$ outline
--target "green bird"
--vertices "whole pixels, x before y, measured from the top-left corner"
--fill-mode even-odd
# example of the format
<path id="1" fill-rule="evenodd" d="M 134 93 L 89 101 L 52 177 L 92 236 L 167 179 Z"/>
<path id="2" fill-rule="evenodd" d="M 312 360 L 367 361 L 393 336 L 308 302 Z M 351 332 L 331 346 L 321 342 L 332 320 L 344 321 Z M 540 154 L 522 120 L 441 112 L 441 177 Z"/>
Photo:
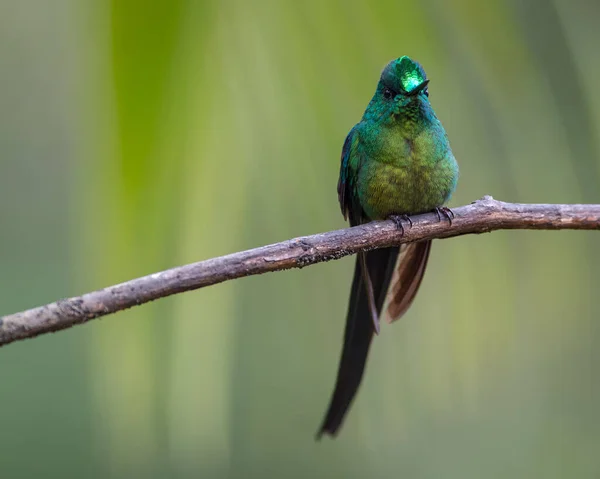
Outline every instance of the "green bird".
<path id="1" fill-rule="evenodd" d="M 443 215 L 451 222 L 452 212 L 444 206 L 455 189 L 458 178 L 458 166 L 450 147 L 446 132 L 434 112 L 429 100 L 428 80 L 421 65 L 405 55 L 387 64 L 382 73 L 375 93 L 360 122 L 353 127 L 343 145 L 337 192 L 342 212 L 353 227 L 373 220 L 392 219 L 403 232 L 404 224 L 411 225 L 408 215 L 436 211 L 441 221 Z M 372 337 L 379 332 L 379 319 L 386 301 L 389 323 L 399 319 L 407 310 L 416 296 L 424 274 L 431 248 L 431 240 L 405 245 L 401 255 L 399 247 L 391 247 L 358 254 L 356 263 L 336 384 L 330 404 L 317 438 L 325 434 L 336 435 L 360 385 Z"/>

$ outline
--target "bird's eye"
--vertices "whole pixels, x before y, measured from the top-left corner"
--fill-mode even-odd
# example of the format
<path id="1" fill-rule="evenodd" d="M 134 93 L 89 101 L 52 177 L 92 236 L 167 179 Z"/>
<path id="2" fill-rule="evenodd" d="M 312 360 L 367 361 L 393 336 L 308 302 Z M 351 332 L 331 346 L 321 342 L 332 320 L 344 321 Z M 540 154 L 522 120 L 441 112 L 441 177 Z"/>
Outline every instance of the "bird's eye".
<path id="1" fill-rule="evenodd" d="M 429 97 L 428 87 L 427 89 L 426 87 L 423 91 L 424 95 L 427 97 Z"/>
<path id="2" fill-rule="evenodd" d="M 394 95 L 394 93 L 389 88 L 385 88 L 383 94 L 384 98 L 387 99 L 391 99 Z"/>

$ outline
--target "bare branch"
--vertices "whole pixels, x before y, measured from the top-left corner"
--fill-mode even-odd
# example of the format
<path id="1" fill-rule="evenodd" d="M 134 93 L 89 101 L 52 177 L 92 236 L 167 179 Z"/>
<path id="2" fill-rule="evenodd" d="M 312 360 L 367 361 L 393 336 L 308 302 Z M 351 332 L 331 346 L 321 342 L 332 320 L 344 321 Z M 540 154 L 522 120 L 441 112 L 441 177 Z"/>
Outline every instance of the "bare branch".
<path id="1" fill-rule="evenodd" d="M 404 237 L 392 221 L 378 221 L 351 228 L 303 237 L 170 269 L 79 296 L 63 300 L 0 318 L 0 346 L 19 340 L 59 330 L 160 298 L 242 277 L 293 268 L 300 268 L 320 262 L 338 259 L 358 252 L 427 239 L 444 238 L 503 229 L 531 229 L 548 230 L 569 229 L 600 230 L 600 205 L 515 204 L 500 202 L 487 196 L 469 205 L 453 209 L 455 216 L 451 224 L 433 212 L 412 217 L 413 226 L 405 229 Z"/>

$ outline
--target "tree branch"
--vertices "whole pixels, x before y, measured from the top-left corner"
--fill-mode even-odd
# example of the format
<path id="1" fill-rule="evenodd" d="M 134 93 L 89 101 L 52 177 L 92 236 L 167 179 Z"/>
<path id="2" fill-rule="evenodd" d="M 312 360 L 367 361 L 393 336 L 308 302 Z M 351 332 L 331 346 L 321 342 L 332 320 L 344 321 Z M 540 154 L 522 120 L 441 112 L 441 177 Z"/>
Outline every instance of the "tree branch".
<path id="1" fill-rule="evenodd" d="M 413 226 L 406 228 L 403 236 L 392 221 L 378 221 L 355 227 L 292 239 L 278 243 L 178 267 L 139 278 L 76 297 L 70 298 L 0 318 L 0 346 L 19 340 L 59 330 L 160 298 L 242 277 L 306 266 L 336 259 L 362 251 L 428 239 L 444 238 L 503 229 L 531 229 L 548 230 L 569 229 L 600 230 L 600 205 L 515 204 L 500 202 L 488 196 L 471 204 L 453 209 L 455 216 L 451 224 L 433 212 L 412 217 Z"/>

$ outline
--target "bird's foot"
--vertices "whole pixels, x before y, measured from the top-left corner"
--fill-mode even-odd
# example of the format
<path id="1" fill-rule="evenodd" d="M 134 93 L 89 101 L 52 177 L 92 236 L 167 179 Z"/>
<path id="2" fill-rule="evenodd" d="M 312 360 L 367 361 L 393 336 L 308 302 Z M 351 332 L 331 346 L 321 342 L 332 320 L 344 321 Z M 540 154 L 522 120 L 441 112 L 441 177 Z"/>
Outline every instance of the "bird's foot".
<path id="1" fill-rule="evenodd" d="M 447 219 L 451 227 L 452 223 L 453 218 L 454 219 L 455 215 L 450 208 L 446 207 L 442 206 L 444 207 L 437 207 L 433 210 L 437 213 L 438 218 L 438 222 L 442 220 L 442 215 L 446 219 Z"/>
<path id="2" fill-rule="evenodd" d="M 404 223 L 402 222 L 408 222 L 409 226 L 409 228 L 412 228 L 413 224 L 411 219 L 408 215 L 404 214 L 402 215 L 390 215 L 389 219 L 393 221 L 395 224 L 397 229 L 401 231 L 401 236 L 404 236 L 405 230 Z"/>

